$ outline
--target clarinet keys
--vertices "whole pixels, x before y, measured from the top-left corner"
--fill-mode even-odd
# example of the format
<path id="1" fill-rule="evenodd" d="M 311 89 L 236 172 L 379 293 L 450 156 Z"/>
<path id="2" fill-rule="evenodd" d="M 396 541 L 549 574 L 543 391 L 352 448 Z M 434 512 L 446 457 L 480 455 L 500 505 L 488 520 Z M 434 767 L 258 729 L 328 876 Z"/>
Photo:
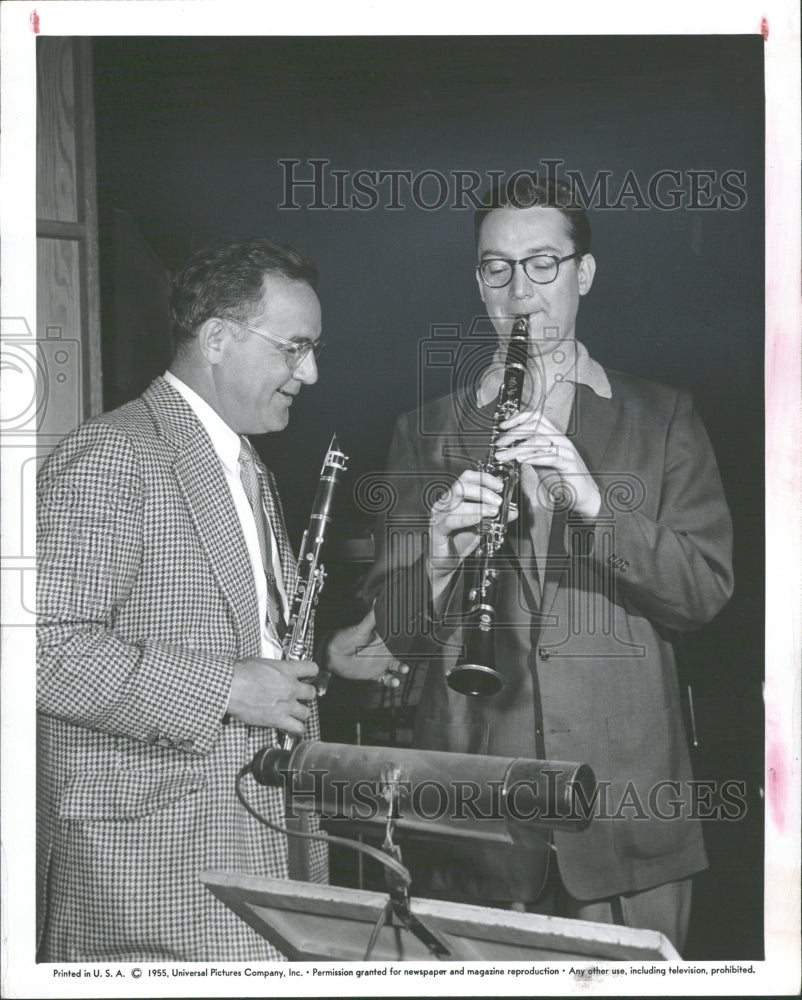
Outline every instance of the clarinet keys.
<path id="1" fill-rule="evenodd" d="M 466 596 L 464 655 L 446 674 L 446 682 L 452 690 L 467 696 L 488 696 L 498 693 L 504 684 L 494 665 L 494 635 L 496 615 L 498 568 L 496 564 L 497 554 L 505 540 L 510 512 L 515 509 L 514 494 L 520 476 L 516 466 L 498 462 L 495 456 L 495 443 L 501 432 L 500 425 L 520 410 L 528 359 L 528 331 L 526 317 L 519 317 L 514 324 L 506 355 L 504 375 L 497 402 L 488 454 L 478 468 L 499 478 L 503 483 L 501 505 L 495 517 L 483 519 L 480 525 L 480 541 L 473 559 L 473 579 Z"/>
<path id="2" fill-rule="evenodd" d="M 297 580 L 291 600 L 288 627 L 283 643 L 284 658 L 288 660 L 312 659 L 314 618 L 319 596 L 327 576 L 321 558 L 327 532 L 332 520 L 331 514 L 337 485 L 347 466 L 348 456 L 340 449 L 336 434 L 332 438 L 323 462 L 308 528 L 304 533 L 297 565 Z M 330 677 L 328 671 L 320 671 L 315 683 L 318 696 L 324 695 Z M 284 736 L 284 748 L 290 750 L 295 741 L 288 735 Z"/>

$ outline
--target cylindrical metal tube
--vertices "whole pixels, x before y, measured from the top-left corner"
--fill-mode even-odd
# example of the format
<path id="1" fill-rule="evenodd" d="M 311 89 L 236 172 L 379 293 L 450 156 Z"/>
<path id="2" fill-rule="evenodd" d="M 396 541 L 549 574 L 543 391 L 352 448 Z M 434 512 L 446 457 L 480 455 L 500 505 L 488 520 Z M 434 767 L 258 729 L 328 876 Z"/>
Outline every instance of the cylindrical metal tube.
<path id="1" fill-rule="evenodd" d="M 542 838 L 548 829 L 581 830 L 588 826 L 596 779 L 587 763 L 555 761 L 304 741 L 287 751 L 267 747 L 255 756 L 250 769 L 259 783 L 286 787 L 289 810 L 313 811 L 325 818 L 381 823 L 386 820 L 391 803 L 398 830 L 506 842 L 526 840 L 533 835 Z"/>

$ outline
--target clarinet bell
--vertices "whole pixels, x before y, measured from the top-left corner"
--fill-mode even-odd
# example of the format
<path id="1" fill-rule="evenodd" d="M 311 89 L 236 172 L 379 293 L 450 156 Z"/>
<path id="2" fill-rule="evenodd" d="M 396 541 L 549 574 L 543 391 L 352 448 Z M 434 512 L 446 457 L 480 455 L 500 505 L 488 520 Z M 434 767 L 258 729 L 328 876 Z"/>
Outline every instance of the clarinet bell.
<path id="1" fill-rule="evenodd" d="M 503 682 L 499 673 L 493 668 L 480 664 L 465 664 L 454 665 L 446 672 L 446 681 L 450 689 L 460 694 L 468 696 L 489 696 L 497 693 L 503 688 Z"/>
<path id="2" fill-rule="evenodd" d="M 481 624 L 470 626 L 467 632 L 464 654 L 446 673 L 446 681 L 451 690 L 466 696 L 490 696 L 498 693 L 503 688 L 503 681 L 499 672 L 489 665 L 495 661 L 494 639 L 492 626 L 495 616 L 490 607 L 485 606 L 473 609 L 473 617 L 476 622 L 477 613 L 481 613 Z"/>

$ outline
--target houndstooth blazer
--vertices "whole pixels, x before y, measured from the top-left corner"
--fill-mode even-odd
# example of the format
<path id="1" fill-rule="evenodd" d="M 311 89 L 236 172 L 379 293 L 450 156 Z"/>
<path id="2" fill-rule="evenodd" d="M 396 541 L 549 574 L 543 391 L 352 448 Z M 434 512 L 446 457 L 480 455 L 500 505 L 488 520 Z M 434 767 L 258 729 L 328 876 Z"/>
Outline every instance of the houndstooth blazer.
<path id="1" fill-rule="evenodd" d="M 277 951 L 223 905 L 198 880 L 202 869 L 224 869 L 286 879 L 286 838 L 267 830 L 245 812 L 234 795 L 234 775 L 260 748 L 274 740 L 274 730 L 223 722 L 235 661 L 260 652 L 257 604 L 246 546 L 225 478 L 208 436 L 183 397 L 158 377 L 139 399 L 87 423 L 65 439 L 48 460 L 39 476 L 38 567 L 38 958 L 44 961 L 233 961 L 281 958 Z M 245 782 L 251 803 L 275 822 L 282 822 L 283 793 Z M 327 880 L 326 847 L 312 845 L 313 880 Z M 305 736 L 320 738 L 314 711 Z"/>

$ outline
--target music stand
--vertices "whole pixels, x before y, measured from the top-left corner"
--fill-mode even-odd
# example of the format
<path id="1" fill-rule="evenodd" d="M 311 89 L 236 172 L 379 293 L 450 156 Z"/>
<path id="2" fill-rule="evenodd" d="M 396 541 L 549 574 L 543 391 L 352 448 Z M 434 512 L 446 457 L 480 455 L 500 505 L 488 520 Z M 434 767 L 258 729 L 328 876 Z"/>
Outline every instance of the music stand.
<path id="1" fill-rule="evenodd" d="M 682 960 L 671 944 L 660 932 L 426 899 L 412 899 L 411 913 L 448 945 L 450 961 L 493 961 Z M 200 878 L 213 894 L 292 961 L 363 961 L 371 934 L 389 898 L 383 893 L 296 881 L 279 880 L 222 871 L 203 871 Z M 415 933 L 389 920 L 378 934 L 370 957 L 372 961 L 427 961 L 436 959 Z"/>

